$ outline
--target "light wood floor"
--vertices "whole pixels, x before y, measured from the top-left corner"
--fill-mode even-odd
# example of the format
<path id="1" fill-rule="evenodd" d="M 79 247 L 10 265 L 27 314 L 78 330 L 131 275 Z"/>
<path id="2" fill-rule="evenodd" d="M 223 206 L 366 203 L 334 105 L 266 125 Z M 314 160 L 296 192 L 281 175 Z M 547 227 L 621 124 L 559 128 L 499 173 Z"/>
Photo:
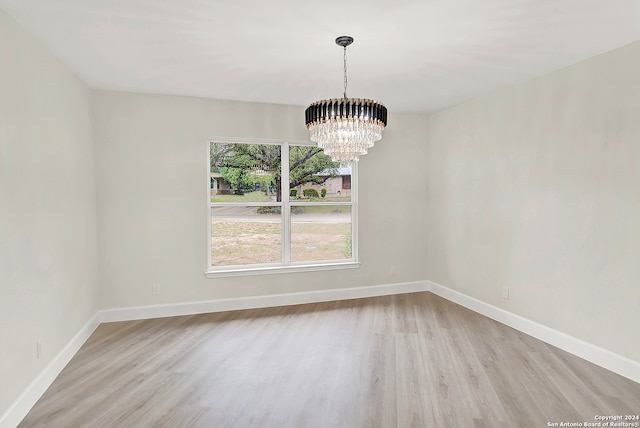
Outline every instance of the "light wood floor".
<path id="1" fill-rule="evenodd" d="M 594 416 L 640 414 L 640 385 L 427 292 L 426 292 L 355 300 L 138 321 L 101 324 L 23 421 L 20 427 L 328 427 L 547 427 L 549 422 L 596 422 Z"/>

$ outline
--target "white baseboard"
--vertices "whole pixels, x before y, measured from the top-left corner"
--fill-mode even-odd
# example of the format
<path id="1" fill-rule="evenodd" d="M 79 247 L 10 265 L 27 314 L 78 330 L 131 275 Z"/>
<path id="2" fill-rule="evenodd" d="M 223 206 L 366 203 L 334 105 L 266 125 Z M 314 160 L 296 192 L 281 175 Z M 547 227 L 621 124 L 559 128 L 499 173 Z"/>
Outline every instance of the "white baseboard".
<path id="1" fill-rule="evenodd" d="M 474 298 L 439 284 L 428 280 L 428 290 L 435 294 L 529 335 L 625 377 L 640 383 L 640 362 L 633 360 L 569 335 Z"/>
<path id="2" fill-rule="evenodd" d="M 5 413 L 0 418 L 0 428 L 12 428 L 17 426 L 49 387 L 64 368 L 97 327 L 99 324 L 97 314 L 91 318 L 33 381 L 21 395 Z"/>
<path id="3" fill-rule="evenodd" d="M 125 321 L 206 313 L 236 310 L 283 306 L 370 297 L 424 291 L 428 291 L 428 281 L 417 281 L 373 286 L 333 289 L 246 297 L 159 305 L 141 306 L 102 310 L 98 315 L 100 322 L 108 322 Z"/>

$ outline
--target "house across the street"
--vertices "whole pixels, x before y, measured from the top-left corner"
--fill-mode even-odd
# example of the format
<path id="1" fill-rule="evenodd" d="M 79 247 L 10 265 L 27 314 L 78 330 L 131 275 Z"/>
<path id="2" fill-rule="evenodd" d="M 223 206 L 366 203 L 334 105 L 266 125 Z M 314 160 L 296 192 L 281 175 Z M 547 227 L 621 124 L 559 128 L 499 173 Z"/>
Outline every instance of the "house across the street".
<path id="1" fill-rule="evenodd" d="M 212 172 L 210 174 L 210 183 L 211 195 L 219 195 L 232 194 L 232 190 L 230 186 L 226 181 L 221 174 Z"/>
<path id="2" fill-rule="evenodd" d="M 317 190 L 319 194 L 322 188 L 327 189 L 327 195 L 336 196 L 350 196 L 351 190 L 351 168 L 337 168 L 337 175 L 332 176 L 331 171 L 327 170 L 322 171 L 317 174 L 320 177 L 324 178 L 324 182 L 322 184 L 308 183 L 298 186 L 298 195 L 302 195 L 304 189 L 313 188 Z"/>

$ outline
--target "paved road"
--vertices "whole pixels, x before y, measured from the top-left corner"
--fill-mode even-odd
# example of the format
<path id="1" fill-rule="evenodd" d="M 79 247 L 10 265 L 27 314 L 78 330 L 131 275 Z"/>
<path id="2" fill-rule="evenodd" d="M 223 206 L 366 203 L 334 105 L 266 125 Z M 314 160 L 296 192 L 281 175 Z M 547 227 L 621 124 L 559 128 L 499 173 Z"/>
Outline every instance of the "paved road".
<path id="1" fill-rule="evenodd" d="M 279 223 L 281 218 L 279 214 L 263 214 L 257 213 L 257 207 L 217 207 L 212 209 L 212 214 L 214 214 L 214 218 L 219 220 L 234 221 L 260 222 Z M 330 213 L 306 213 L 292 214 L 292 221 L 298 223 L 351 223 L 351 217 L 349 213 Z"/>

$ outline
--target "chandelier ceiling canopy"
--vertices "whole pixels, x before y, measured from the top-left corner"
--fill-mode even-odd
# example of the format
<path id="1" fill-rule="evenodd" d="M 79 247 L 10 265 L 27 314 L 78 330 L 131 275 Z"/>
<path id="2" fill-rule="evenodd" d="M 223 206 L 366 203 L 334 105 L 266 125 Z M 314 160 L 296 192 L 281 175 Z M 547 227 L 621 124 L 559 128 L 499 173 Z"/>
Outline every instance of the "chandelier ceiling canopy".
<path id="1" fill-rule="evenodd" d="M 352 98 L 347 98 L 347 65 L 346 48 L 353 42 L 353 38 L 349 36 L 340 36 L 335 40 L 336 44 L 343 47 L 344 79 L 344 91 L 343 98 L 334 98 L 314 102 L 305 110 L 305 121 L 310 134 L 310 139 L 342 166 L 350 166 L 359 160 L 359 156 L 366 154 L 369 148 L 373 147 L 374 143 L 382 138 L 382 132 L 387 124 L 387 110 L 384 105 L 370 99 Z"/>

